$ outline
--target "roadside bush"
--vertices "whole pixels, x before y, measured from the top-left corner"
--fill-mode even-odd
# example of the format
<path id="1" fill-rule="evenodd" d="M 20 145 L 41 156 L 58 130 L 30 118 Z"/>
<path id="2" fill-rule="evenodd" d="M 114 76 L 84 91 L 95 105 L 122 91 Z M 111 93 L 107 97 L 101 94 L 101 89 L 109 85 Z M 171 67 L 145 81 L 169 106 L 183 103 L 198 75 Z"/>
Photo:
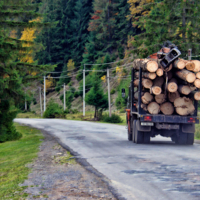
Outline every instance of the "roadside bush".
<path id="1" fill-rule="evenodd" d="M 110 93 L 111 95 L 115 93 L 116 92 L 115 89 L 112 89 Z"/>
<path id="2" fill-rule="evenodd" d="M 103 123 L 104 122 L 113 123 L 122 123 L 123 121 L 120 116 L 116 114 L 112 114 L 110 118 L 109 115 L 110 114 L 104 114 L 102 118 Z"/>
<path id="3" fill-rule="evenodd" d="M 74 114 L 76 114 L 80 112 L 76 109 L 71 109 L 71 113 Z"/>
<path id="4" fill-rule="evenodd" d="M 47 105 L 47 108 L 43 115 L 44 118 L 54 118 L 58 117 L 58 116 L 63 114 L 62 107 L 58 105 L 60 104 L 55 103 L 53 99 L 50 99 L 50 100 Z"/>
<path id="5" fill-rule="evenodd" d="M 33 104 L 36 105 L 37 103 L 36 98 L 33 98 Z"/>

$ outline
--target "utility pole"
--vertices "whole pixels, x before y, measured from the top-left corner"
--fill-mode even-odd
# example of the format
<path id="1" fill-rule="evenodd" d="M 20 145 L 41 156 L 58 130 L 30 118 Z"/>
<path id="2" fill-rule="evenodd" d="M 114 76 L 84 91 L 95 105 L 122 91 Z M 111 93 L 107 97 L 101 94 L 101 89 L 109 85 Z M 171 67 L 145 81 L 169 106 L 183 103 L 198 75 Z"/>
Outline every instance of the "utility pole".
<path id="1" fill-rule="evenodd" d="M 84 63 L 83 77 L 83 116 L 85 116 L 85 65 Z"/>
<path id="2" fill-rule="evenodd" d="M 44 75 L 44 113 L 46 110 L 46 77 Z"/>
<path id="3" fill-rule="evenodd" d="M 110 91 L 110 85 L 109 74 L 109 70 L 107 67 L 107 77 L 108 91 L 108 96 L 109 110 L 109 117 L 111 117 L 111 104 Z"/>
<path id="4" fill-rule="evenodd" d="M 42 102 L 41 91 L 41 87 L 39 87 L 39 91 L 40 99 L 40 104 L 41 116 L 41 118 L 43 114 L 42 109 Z"/>
<path id="5" fill-rule="evenodd" d="M 64 89 L 63 87 L 64 95 L 64 112 L 66 109 L 66 103 L 65 90 L 65 82 L 64 85 Z"/>
<path id="6" fill-rule="evenodd" d="M 25 92 L 25 111 L 27 111 L 27 107 L 26 94 L 26 90 Z"/>
<path id="7" fill-rule="evenodd" d="M 188 49 L 188 60 L 191 60 L 192 58 L 192 49 Z"/>

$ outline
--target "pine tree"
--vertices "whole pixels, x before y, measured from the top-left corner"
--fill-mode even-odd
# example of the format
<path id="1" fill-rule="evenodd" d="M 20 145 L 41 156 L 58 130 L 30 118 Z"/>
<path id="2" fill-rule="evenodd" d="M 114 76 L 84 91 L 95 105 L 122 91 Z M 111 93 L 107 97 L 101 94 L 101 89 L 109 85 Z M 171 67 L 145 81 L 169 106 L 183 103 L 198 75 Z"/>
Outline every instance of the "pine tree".
<path id="1" fill-rule="evenodd" d="M 87 93 L 85 99 L 86 103 L 95 107 L 95 111 L 94 118 L 97 118 L 98 116 L 98 110 L 100 109 L 104 109 L 108 108 L 108 102 L 107 97 L 104 93 L 102 88 L 101 85 L 100 79 L 95 79 L 95 75 L 93 78 L 93 86 L 91 90 Z"/>
<path id="2" fill-rule="evenodd" d="M 76 63 L 76 65 L 80 65 L 80 63 L 82 60 L 82 56 L 85 50 L 85 46 L 88 41 L 89 33 L 88 29 L 89 21 L 91 17 L 92 8 L 92 4 L 93 0 L 77 0 L 74 10 L 74 14 L 75 16 L 73 20 L 71 21 L 73 32 L 71 40 L 72 40 L 71 53 L 71 57 Z"/>
<path id="3" fill-rule="evenodd" d="M 158 51 L 161 45 L 164 41 L 168 40 L 172 42 L 178 46 L 182 53 L 183 57 L 187 54 L 187 49 L 192 48 L 193 54 L 199 54 L 200 47 L 199 43 L 200 39 L 200 35 L 198 29 L 200 23 L 200 19 L 198 14 L 200 10 L 200 5 L 196 1 L 184 0 L 179 0 L 175 1 L 169 0 L 164 0 L 160 2 L 156 2 L 154 7 L 150 11 L 149 15 L 140 17 L 138 24 L 145 32 L 142 34 L 135 37 L 133 42 L 133 46 L 137 48 L 137 49 L 133 51 L 140 55 L 140 57 L 145 57 L 149 55 Z"/>
<path id="4" fill-rule="evenodd" d="M 30 78 L 29 74 L 33 72 L 39 73 L 43 70 L 45 66 L 39 66 L 35 64 L 26 63 L 21 61 L 27 54 L 31 50 L 31 46 L 27 45 L 32 41 L 20 40 L 17 36 L 13 38 L 13 31 L 17 33 L 26 28 L 38 27 L 44 25 L 38 22 L 27 22 L 27 19 L 36 18 L 40 15 L 34 12 L 37 7 L 35 5 L 27 4 L 27 1 L 20 0 L 9 0 L 5 1 L 0 1 L 0 62 L 0 123 L 0 142 L 4 142 L 4 141 L 17 139 L 21 136 L 16 131 L 13 125 L 13 120 L 16 115 L 16 111 L 11 110 L 11 106 L 15 106 L 24 95 L 22 90 L 22 86 L 27 82 L 27 78 Z"/>

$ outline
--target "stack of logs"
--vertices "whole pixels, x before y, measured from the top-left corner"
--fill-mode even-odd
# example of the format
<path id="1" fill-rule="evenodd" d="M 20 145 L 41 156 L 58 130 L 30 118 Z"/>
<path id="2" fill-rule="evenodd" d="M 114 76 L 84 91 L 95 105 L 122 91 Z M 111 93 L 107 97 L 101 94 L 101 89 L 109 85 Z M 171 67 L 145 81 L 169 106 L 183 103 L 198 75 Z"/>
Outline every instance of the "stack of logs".
<path id="1" fill-rule="evenodd" d="M 182 116 L 191 115 L 194 113 L 195 109 L 194 104 L 194 100 L 200 101 L 200 93 L 197 88 L 200 88 L 200 61 L 196 60 L 187 61 L 179 58 L 171 64 L 165 71 L 159 63 L 159 60 L 151 59 L 138 59 L 134 60 L 133 65 L 135 72 L 134 88 L 139 86 L 139 69 L 142 68 L 142 79 L 141 108 L 151 114 L 159 114 L 159 113 L 167 115 L 177 114 Z M 138 109 L 138 102 L 137 104 L 138 96 L 138 90 L 134 92 L 134 98 L 136 102 L 136 106 Z"/>

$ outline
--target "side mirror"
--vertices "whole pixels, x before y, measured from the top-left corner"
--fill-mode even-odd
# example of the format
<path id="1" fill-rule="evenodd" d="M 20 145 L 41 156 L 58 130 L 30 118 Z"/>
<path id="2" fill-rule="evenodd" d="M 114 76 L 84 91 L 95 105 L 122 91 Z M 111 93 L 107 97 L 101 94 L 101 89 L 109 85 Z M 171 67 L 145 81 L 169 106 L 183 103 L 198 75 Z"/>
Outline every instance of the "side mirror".
<path id="1" fill-rule="evenodd" d="M 125 98 L 126 93 L 125 95 L 125 90 L 126 89 L 122 88 L 122 98 Z"/>

